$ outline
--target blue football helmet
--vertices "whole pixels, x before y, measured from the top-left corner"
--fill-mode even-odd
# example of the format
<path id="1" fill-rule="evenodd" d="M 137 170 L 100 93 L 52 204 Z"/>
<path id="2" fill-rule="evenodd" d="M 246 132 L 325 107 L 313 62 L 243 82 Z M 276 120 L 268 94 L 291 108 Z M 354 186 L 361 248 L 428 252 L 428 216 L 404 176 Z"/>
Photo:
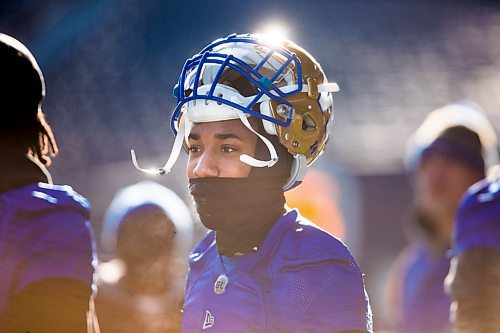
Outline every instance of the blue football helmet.
<path id="1" fill-rule="evenodd" d="M 171 118 L 171 126 L 176 136 L 171 156 L 164 167 L 157 170 L 141 170 L 149 172 L 163 174 L 169 172 L 177 157 L 193 123 L 239 119 L 266 144 L 270 154 L 270 160 L 263 161 L 244 154 L 239 157 L 241 161 L 254 167 L 272 167 L 278 159 L 275 147 L 265 136 L 253 129 L 248 120 L 250 116 L 261 119 L 264 131 L 269 135 L 277 136 L 280 142 L 294 158 L 289 180 L 284 187 L 285 191 L 301 183 L 305 175 L 306 168 L 323 152 L 329 137 L 329 125 L 332 119 L 333 98 L 332 93 L 339 90 L 337 83 L 329 83 L 319 63 L 306 51 L 291 41 L 286 40 L 276 43 L 262 35 L 252 34 L 233 35 L 216 40 L 185 62 L 178 81 L 174 88 L 174 95 L 178 101 Z"/>

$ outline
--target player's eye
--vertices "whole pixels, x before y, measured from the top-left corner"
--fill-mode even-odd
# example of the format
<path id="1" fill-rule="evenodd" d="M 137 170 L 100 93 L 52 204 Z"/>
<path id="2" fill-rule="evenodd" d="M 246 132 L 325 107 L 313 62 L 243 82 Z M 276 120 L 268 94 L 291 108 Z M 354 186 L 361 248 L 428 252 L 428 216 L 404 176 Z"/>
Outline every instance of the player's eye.
<path id="1" fill-rule="evenodd" d="M 229 153 L 237 151 L 237 148 L 236 148 L 232 146 L 222 146 L 221 150 L 226 153 Z"/>
<path id="2" fill-rule="evenodd" d="M 188 152 L 191 153 L 196 153 L 201 152 L 201 148 L 197 146 L 191 146 L 188 148 Z"/>

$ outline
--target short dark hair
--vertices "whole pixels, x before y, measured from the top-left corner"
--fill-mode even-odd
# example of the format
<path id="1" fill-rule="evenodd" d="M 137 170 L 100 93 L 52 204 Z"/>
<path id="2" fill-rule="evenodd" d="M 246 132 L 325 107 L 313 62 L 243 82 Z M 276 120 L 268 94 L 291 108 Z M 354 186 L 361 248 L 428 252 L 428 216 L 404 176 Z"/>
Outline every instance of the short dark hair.
<path id="1" fill-rule="evenodd" d="M 429 155 L 438 154 L 457 161 L 468 167 L 478 174 L 478 180 L 485 177 L 485 163 L 482 154 L 482 146 L 479 134 L 463 125 L 458 125 L 456 126 L 452 126 L 444 130 L 422 153 L 422 161 L 426 159 Z"/>
<path id="2" fill-rule="evenodd" d="M 50 165 L 51 157 L 56 156 L 58 151 L 56 141 L 51 128 L 47 122 L 41 108 L 41 104 L 45 94 L 45 85 L 42 73 L 35 59 L 31 53 L 24 45 L 14 38 L 0 33 L 0 118 L 0 143 L 24 154 L 29 153 L 45 165 Z"/>

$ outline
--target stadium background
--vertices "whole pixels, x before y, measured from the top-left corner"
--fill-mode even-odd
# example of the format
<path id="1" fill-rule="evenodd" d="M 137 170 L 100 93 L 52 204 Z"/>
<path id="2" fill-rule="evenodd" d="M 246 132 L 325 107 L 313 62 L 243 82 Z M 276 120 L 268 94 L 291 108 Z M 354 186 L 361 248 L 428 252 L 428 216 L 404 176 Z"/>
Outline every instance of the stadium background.
<path id="1" fill-rule="evenodd" d="M 168 121 L 174 102 L 171 92 L 184 61 L 213 39 L 235 32 L 256 32 L 275 22 L 284 27 L 290 38 L 311 52 L 322 65 L 329 78 L 339 83 L 342 92 L 335 96 L 335 115 L 333 136 L 324 157 L 314 166 L 333 177 L 338 188 L 334 199 L 342 213 L 346 231 L 345 239 L 363 268 L 374 311 L 376 327 L 383 327 L 383 282 L 392 261 L 406 242 L 401 222 L 411 199 L 411 186 L 404 167 L 405 142 L 430 110 L 454 101 L 468 99 L 480 104 L 498 132 L 500 128 L 500 7 L 493 1 L 400 1 L 392 0 L 370 1 L 242 1 L 72 0 L 2 0 L 0 4 L 0 31 L 17 37 L 32 50 L 45 75 L 48 94 L 43 107 L 58 139 L 60 153 L 51 170 L 56 183 L 69 183 L 90 199 L 93 208 L 92 222 L 98 236 L 103 214 L 115 191 L 124 186 L 148 178 L 134 169 L 130 160 L 129 148 L 134 148 L 143 164 L 161 165 L 168 156 L 173 140 Z M 182 158 L 174 169 L 173 175 L 155 179 L 187 198 Z"/>

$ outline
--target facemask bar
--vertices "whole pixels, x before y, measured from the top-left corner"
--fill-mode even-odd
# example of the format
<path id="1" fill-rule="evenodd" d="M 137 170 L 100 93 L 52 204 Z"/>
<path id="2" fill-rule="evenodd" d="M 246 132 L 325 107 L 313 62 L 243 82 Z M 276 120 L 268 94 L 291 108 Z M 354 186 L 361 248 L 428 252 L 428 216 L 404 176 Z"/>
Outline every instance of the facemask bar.
<path id="1" fill-rule="evenodd" d="M 171 118 L 171 127 L 174 133 L 177 133 L 176 124 L 180 116 L 180 112 L 183 105 L 191 101 L 202 100 L 212 100 L 220 104 L 222 103 L 258 118 L 268 121 L 278 125 L 288 127 L 291 120 L 291 115 L 284 121 L 260 113 L 252 110 L 253 106 L 264 99 L 271 99 L 275 100 L 280 104 L 291 106 L 284 98 L 302 91 L 302 71 L 299 59 L 292 53 L 282 47 L 270 45 L 265 46 L 270 49 L 255 67 L 250 66 L 240 59 L 230 54 L 218 53 L 209 51 L 220 45 L 225 44 L 243 43 L 261 45 L 263 43 L 250 36 L 237 36 L 233 35 L 213 43 L 203 50 L 197 55 L 186 62 L 179 78 L 179 83 L 174 89 L 174 95 L 177 97 L 178 103 Z M 226 68 L 229 68 L 236 71 L 259 89 L 259 93 L 255 95 L 251 101 L 245 105 L 241 105 L 234 102 L 214 95 L 214 91 L 218 83 L 220 77 Z M 207 95 L 199 95 L 198 91 L 200 78 L 203 67 L 208 64 L 220 65 L 218 70 L 211 83 L 211 87 Z M 297 67 L 297 85 L 291 89 L 281 89 L 272 83 L 292 64 Z M 276 71 L 272 77 L 268 78 L 258 72 L 276 52 L 286 59 Z M 185 81 L 189 72 L 196 70 L 192 91 L 190 96 L 185 96 Z"/>

